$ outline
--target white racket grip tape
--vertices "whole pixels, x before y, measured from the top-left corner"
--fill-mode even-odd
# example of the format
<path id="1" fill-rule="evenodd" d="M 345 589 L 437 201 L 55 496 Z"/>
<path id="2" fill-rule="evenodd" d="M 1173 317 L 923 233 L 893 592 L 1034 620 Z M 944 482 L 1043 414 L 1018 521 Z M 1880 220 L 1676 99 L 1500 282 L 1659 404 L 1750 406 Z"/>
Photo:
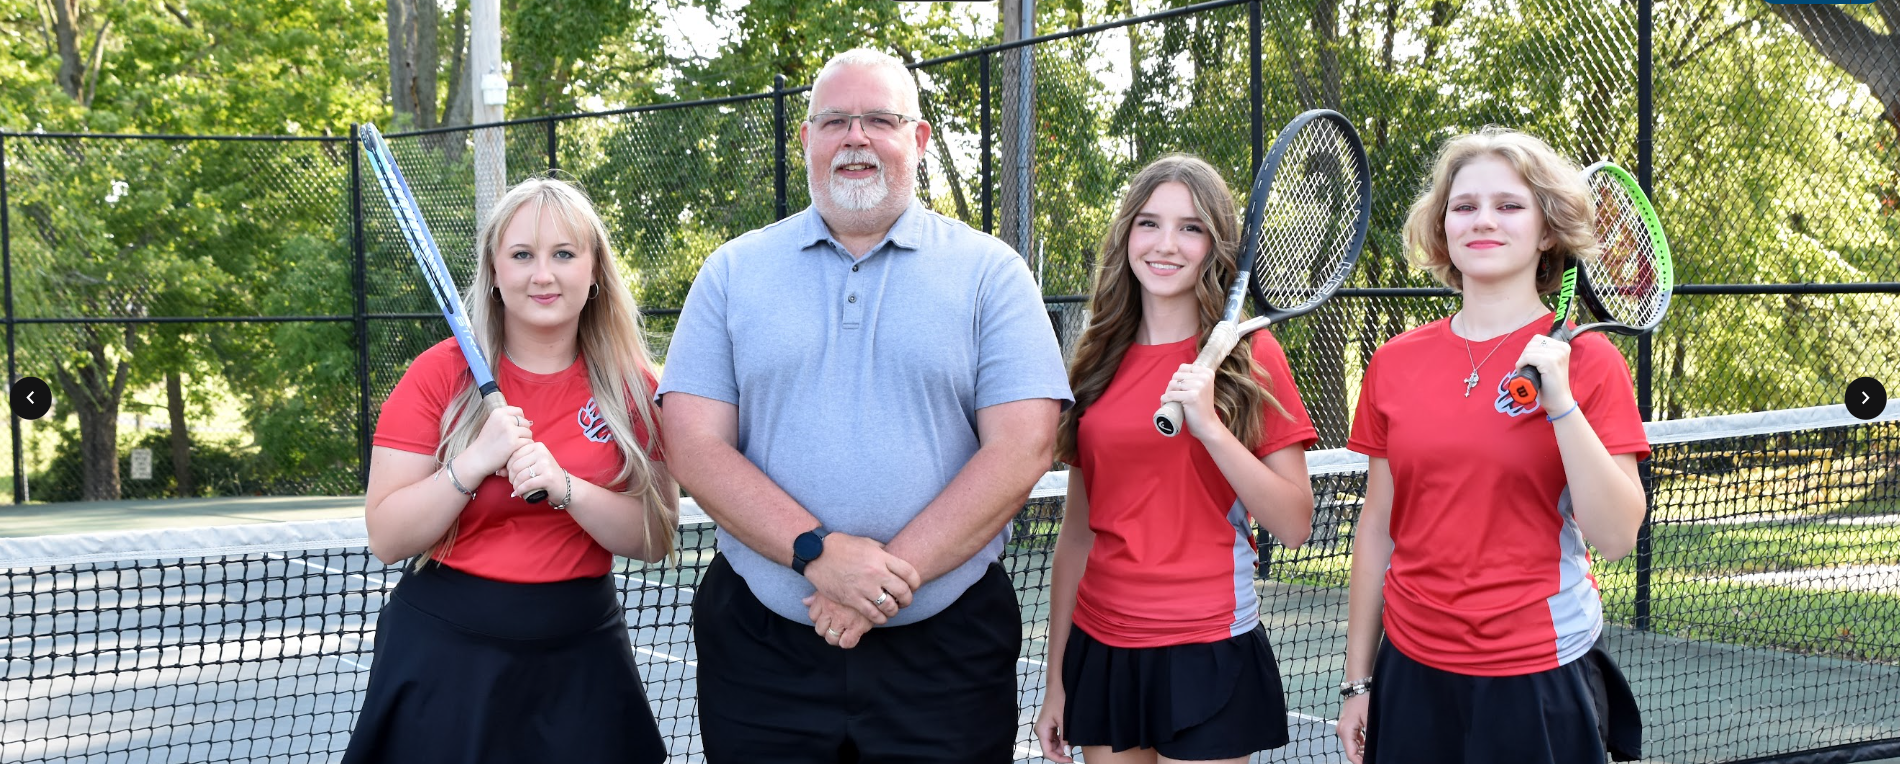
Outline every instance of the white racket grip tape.
<path id="1" fill-rule="evenodd" d="M 1213 368 L 1231 352 L 1241 337 L 1240 327 L 1233 322 L 1224 321 L 1213 327 L 1194 365 L 1204 368 Z M 1159 433 L 1167 437 L 1173 437 L 1181 431 L 1185 418 L 1183 406 L 1177 402 L 1166 402 L 1154 414 L 1154 424 Z"/>

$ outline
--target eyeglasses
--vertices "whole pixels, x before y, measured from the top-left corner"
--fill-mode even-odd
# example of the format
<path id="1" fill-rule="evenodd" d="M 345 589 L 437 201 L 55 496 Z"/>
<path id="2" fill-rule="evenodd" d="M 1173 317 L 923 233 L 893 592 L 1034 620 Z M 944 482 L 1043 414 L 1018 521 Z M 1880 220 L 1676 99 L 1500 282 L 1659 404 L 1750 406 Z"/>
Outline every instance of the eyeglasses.
<path id="1" fill-rule="evenodd" d="M 887 137 L 895 133 L 904 123 L 918 121 L 919 118 L 888 111 L 872 111 L 861 114 L 850 114 L 839 112 L 822 112 L 808 117 L 806 121 L 816 127 L 822 135 L 835 137 L 847 133 L 853 120 L 861 120 L 861 126 L 865 134 L 874 137 Z"/>

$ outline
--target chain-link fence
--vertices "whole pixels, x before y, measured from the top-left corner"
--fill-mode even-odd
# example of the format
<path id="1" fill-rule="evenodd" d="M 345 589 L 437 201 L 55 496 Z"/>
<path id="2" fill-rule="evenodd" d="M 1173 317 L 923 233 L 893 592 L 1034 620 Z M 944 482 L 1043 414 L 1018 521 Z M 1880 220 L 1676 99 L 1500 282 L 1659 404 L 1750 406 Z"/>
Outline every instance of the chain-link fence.
<path id="1" fill-rule="evenodd" d="M 1453 134 L 1495 122 L 1539 134 L 1580 163 L 1613 159 L 1646 179 L 1675 247 L 1680 297 L 1654 337 L 1622 341 L 1653 419 L 1668 419 L 1839 402 L 1847 381 L 1900 368 L 1900 276 L 1893 211 L 1900 196 L 1900 60 L 1863 40 L 1887 26 L 1874 9 L 1745 2 L 1530 3 L 1224 0 L 915 64 L 932 136 L 921 160 L 920 193 L 933 208 L 998 236 L 1025 254 L 1067 348 L 1079 333 L 1099 239 L 1129 175 L 1168 150 L 1201 154 L 1241 190 L 1277 128 L 1305 108 L 1334 107 L 1358 124 L 1375 168 L 1374 218 L 1366 251 L 1349 287 L 1325 309 L 1276 329 L 1327 446 L 1342 445 L 1364 362 L 1385 339 L 1454 310 L 1455 298 L 1403 261 L 1398 229 L 1436 147 Z M 9 375 L 48 379 L 58 403 L 48 418 L 15 422 L 6 471 L 16 502 L 156 496 L 345 493 L 360 490 L 377 407 L 413 356 L 447 335 L 359 161 L 354 134 L 312 140 L 26 134 L 0 135 L 0 247 L 5 247 Z M 624 270 L 635 277 L 655 353 L 664 353 L 674 316 L 703 258 L 723 242 L 808 204 L 799 130 L 809 89 L 783 84 L 758 95 L 390 136 L 389 141 L 456 276 L 469 277 L 477 200 L 500 184 L 552 170 L 581 183 L 602 209 Z"/>

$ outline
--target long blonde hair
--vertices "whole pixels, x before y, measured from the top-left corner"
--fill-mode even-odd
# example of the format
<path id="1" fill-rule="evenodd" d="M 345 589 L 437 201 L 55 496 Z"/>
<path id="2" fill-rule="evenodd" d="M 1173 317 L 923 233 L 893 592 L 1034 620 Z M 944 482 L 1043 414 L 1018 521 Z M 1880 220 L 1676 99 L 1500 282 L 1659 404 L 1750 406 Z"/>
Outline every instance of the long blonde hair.
<path id="1" fill-rule="evenodd" d="M 477 235 L 478 268 L 462 300 L 474 331 L 493 372 L 497 370 L 505 336 L 505 309 L 496 295 L 494 264 L 504 230 L 517 214 L 540 215 L 547 210 L 594 254 L 593 278 L 599 293 L 586 301 L 580 313 L 577 340 L 596 405 L 622 456 L 622 467 L 612 480 L 625 495 L 641 497 L 647 512 L 663 514 L 657 539 L 649 521 L 646 543 L 673 549 L 678 511 L 661 496 L 652 454 L 658 453 L 659 433 L 646 374 L 654 368 L 636 303 L 615 262 L 604 224 L 586 195 L 576 186 L 552 178 L 530 178 L 511 189 L 498 201 Z M 467 385 L 447 407 L 441 420 L 437 460 L 444 461 L 472 445 L 490 412 L 470 374 Z M 437 555 L 448 556 L 458 527 L 452 524 L 444 539 L 423 556 L 419 564 Z M 636 418 L 648 437 L 648 449 L 638 448 L 633 425 Z"/>
<path id="2" fill-rule="evenodd" d="M 1207 224 L 1213 243 L 1194 284 L 1199 316 L 1199 336 L 1203 338 L 1220 321 L 1235 270 L 1239 235 L 1235 200 L 1217 170 L 1197 156 L 1176 153 L 1163 156 L 1136 173 L 1100 245 L 1100 251 L 1090 303 L 1090 319 L 1074 351 L 1069 376 L 1075 402 L 1060 418 L 1055 458 L 1074 465 L 1077 459 L 1077 434 L 1080 419 L 1108 388 L 1129 346 L 1133 344 L 1141 321 L 1141 288 L 1129 264 L 1128 239 L 1137 215 L 1159 186 L 1173 181 L 1187 187 L 1197 216 Z M 1227 427 L 1250 449 L 1258 445 L 1264 437 L 1261 416 L 1265 404 L 1284 414 L 1284 408 L 1259 382 L 1266 374 L 1254 360 L 1250 342 L 1242 341 L 1218 367 L 1214 393 L 1216 410 Z"/>
<path id="3" fill-rule="evenodd" d="M 1444 222 L 1452 183 L 1459 171 L 1478 159 L 1497 158 L 1512 166 L 1532 192 L 1554 244 L 1540 254 L 1536 277 L 1538 294 L 1551 294 L 1559 289 L 1567 257 L 1591 260 L 1600 252 L 1594 229 L 1594 207 L 1578 167 L 1537 137 L 1497 125 L 1489 125 L 1476 132 L 1460 135 L 1448 141 L 1438 152 L 1427 186 L 1411 207 L 1402 231 L 1408 260 L 1454 291 L 1462 291 L 1462 274 L 1451 261 Z"/>

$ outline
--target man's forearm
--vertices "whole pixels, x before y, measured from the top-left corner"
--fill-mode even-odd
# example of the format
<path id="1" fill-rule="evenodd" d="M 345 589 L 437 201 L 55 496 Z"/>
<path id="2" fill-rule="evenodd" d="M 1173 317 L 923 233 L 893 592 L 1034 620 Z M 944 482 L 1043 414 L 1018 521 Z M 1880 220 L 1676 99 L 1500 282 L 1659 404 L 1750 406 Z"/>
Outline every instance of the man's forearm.
<path id="1" fill-rule="evenodd" d="M 792 561 L 792 542 L 797 535 L 817 526 L 820 522 L 735 448 L 716 438 L 708 437 L 683 441 L 669 440 L 667 447 L 674 477 L 714 521 L 748 548 L 788 567 Z"/>
<path id="2" fill-rule="evenodd" d="M 1034 485 L 1052 463 L 1053 413 L 1049 414 L 1049 427 L 1036 427 L 1027 435 L 997 438 L 983 445 L 937 498 L 930 503 L 885 547 L 887 551 L 914 566 L 925 583 L 950 572 L 975 555 L 1017 514 Z M 1048 401 L 1050 413 L 1055 410 L 1055 402 Z"/>

